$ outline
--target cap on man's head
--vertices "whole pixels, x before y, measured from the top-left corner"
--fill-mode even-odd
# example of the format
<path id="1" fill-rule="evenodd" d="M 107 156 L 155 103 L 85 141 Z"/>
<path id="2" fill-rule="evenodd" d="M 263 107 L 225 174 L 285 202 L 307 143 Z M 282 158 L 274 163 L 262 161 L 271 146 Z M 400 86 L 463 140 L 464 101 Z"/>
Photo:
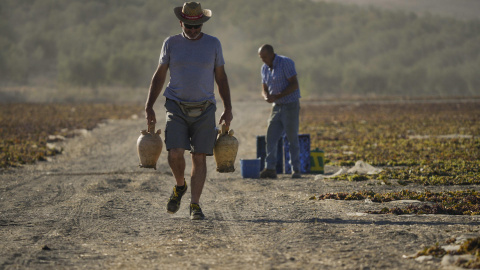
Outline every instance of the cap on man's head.
<path id="1" fill-rule="evenodd" d="M 184 23 L 190 25 L 198 25 L 202 24 L 210 19 L 212 15 L 212 11 L 208 9 L 202 9 L 201 4 L 197 2 L 187 2 L 181 7 L 175 7 L 174 12 L 178 19 Z"/>

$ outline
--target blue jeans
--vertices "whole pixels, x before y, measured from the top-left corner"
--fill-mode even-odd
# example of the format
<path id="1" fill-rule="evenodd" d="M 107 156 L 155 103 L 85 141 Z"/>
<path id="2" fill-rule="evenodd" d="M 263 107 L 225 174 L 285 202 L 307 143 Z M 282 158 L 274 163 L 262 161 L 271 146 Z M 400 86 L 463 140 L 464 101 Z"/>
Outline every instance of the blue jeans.
<path id="1" fill-rule="evenodd" d="M 294 172 L 300 172 L 300 161 L 299 157 L 300 153 L 298 136 L 299 126 L 299 119 L 300 105 L 298 100 L 295 102 L 284 104 L 275 104 L 272 109 L 271 115 L 268 121 L 268 125 L 266 139 L 266 168 L 268 169 L 275 170 L 277 161 L 277 149 L 278 141 L 282 138 L 284 131 L 289 142 L 290 155 L 291 159 L 290 164 Z"/>

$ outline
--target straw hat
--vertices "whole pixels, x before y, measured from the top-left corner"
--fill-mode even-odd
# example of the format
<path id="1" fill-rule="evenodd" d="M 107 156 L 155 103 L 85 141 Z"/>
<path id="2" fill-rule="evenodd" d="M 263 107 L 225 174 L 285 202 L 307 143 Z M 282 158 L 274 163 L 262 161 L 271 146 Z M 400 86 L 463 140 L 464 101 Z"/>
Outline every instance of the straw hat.
<path id="1" fill-rule="evenodd" d="M 198 25 L 202 24 L 210 19 L 212 15 L 212 11 L 208 9 L 202 9 L 200 3 L 196 2 L 187 2 L 181 7 L 175 7 L 174 12 L 179 20 L 186 24 L 193 25 Z"/>

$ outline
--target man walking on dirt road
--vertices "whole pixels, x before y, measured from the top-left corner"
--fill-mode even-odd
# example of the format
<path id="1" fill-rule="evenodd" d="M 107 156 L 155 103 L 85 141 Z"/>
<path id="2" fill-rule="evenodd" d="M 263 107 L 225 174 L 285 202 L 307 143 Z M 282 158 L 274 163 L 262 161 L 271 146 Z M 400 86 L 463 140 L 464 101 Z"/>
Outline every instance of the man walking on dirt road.
<path id="1" fill-rule="evenodd" d="M 292 178 L 301 178 L 300 151 L 298 138 L 300 105 L 299 103 L 300 93 L 294 61 L 287 57 L 275 54 L 273 46 L 266 44 L 260 47 L 258 51 L 259 56 L 264 63 L 261 69 L 262 83 L 262 94 L 266 102 L 273 103 L 271 114 L 268 123 L 266 138 L 266 151 L 265 168 L 260 174 L 260 178 L 276 178 L 277 148 L 278 142 L 285 132 L 290 145 L 290 149 L 291 165 L 293 168 Z"/>
<path id="2" fill-rule="evenodd" d="M 166 100 L 165 105 L 166 111 L 165 144 L 168 151 L 168 162 L 176 181 L 173 191 L 167 205 L 167 211 L 173 214 L 179 210 L 181 199 L 187 190 L 187 184 L 184 177 L 186 165 L 184 155 L 185 150 L 190 150 L 192 160 L 190 218 L 196 220 L 205 218 L 199 203 L 207 173 L 206 156 L 212 156 L 217 133 L 215 120 L 216 102 L 214 92 L 214 82 L 216 82 L 224 108 L 219 123 L 225 123 L 228 127 L 233 118 L 229 86 L 227 77 L 224 67 L 224 60 L 220 41 L 215 37 L 202 33 L 202 25 L 212 17 L 212 10 L 202 9 L 200 3 L 194 2 L 187 2 L 181 7 L 174 8 L 174 12 L 180 22 L 183 33 L 165 38 L 161 52 L 159 65 L 152 79 L 145 108 L 147 123 L 156 123 L 156 118 L 153 106 L 162 89 L 166 79 L 168 69 L 170 69 L 170 79 L 164 93 Z"/>

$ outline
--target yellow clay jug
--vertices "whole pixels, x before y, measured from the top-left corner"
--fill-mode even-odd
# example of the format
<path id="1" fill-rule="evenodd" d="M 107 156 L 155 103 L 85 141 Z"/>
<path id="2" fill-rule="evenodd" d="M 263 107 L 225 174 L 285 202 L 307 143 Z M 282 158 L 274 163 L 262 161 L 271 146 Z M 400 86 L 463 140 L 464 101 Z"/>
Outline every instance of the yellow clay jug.
<path id="1" fill-rule="evenodd" d="M 217 166 L 217 171 L 222 173 L 233 172 L 235 171 L 234 164 L 236 157 L 238 149 L 239 142 L 234 136 L 234 131 L 229 129 L 224 123 L 221 128 L 218 132 L 219 132 L 215 145 L 214 150 L 214 155 Z"/>
<path id="2" fill-rule="evenodd" d="M 142 168 L 154 168 L 156 171 L 156 164 L 159 157 L 161 153 L 163 147 L 163 143 L 160 135 L 161 131 L 160 129 L 155 132 L 155 124 L 153 123 L 148 126 L 148 130 L 142 130 L 140 135 L 137 141 L 137 149 L 140 162 L 139 166 Z"/>

